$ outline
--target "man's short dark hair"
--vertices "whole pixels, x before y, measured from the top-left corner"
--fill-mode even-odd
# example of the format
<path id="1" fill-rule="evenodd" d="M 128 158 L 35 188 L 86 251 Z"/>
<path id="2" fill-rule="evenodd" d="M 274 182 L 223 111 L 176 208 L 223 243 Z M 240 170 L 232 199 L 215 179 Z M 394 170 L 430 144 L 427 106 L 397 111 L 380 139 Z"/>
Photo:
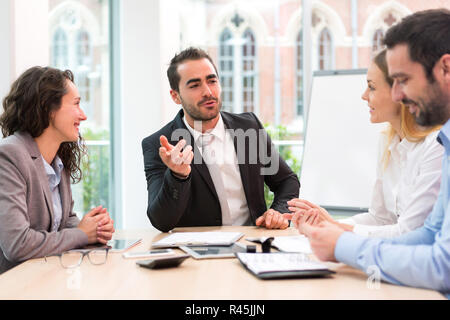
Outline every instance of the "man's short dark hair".
<path id="1" fill-rule="evenodd" d="M 410 60 L 420 63 L 424 67 L 427 77 L 430 82 L 434 82 L 433 69 L 437 61 L 445 54 L 450 54 L 450 10 L 444 9 L 432 9 L 430 10 L 420 11 L 406 17 L 399 23 L 390 28 L 385 35 L 384 42 L 389 50 L 399 44 L 406 44 L 409 50 Z"/>
<path id="2" fill-rule="evenodd" d="M 218 75 L 217 69 L 213 61 L 209 55 L 203 50 L 199 48 L 190 47 L 186 49 L 175 55 L 172 59 L 169 67 L 167 71 L 167 74 L 169 81 L 171 89 L 179 92 L 179 88 L 180 76 L 177 70 L 178 66 L 182 63 L 189 60 L 199 60 L 205 58 L 209 60 L 214 67 L 217 75 Z"/>

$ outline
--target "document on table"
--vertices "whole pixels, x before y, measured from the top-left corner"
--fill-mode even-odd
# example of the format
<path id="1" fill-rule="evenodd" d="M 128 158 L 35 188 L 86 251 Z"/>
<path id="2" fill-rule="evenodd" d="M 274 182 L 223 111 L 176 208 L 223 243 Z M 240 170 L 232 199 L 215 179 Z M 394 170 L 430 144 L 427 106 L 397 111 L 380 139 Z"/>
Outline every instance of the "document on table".
<path id="1" fill-rule="evenodd" d="M 300 253 L 311 254 L 312 252 L 309 241 L 306 236 L 301 235 L 296 236 L 284 236 L 274 237 L 274 240 L 272 242 L 272 246 L 283 252 L 295 252 Z M 246 240 L 254 242 L 263 243 L 268 237 L 262 237 L 260 238 L 246 238 Z"/>
<path id="2" fill-rule="evenodd" d="M 311 277 L 328 275 L 335 272 L 328 269 L 326 265 L 310 260 L 307 254 L 299 253 L 235 253 L 240 262 L 252 273 L 256 276 L 263 279 L 289 278 L 302 277 Z"/>
<path id="3" fill-rule="evenodd" d="M 193 245 L 198 246 L 202 245 L 207 246 L 211 245 L 219 246 L 217 245 L 229 246 L 241 238 L 245 234 L 238 232 L 176 232 L 152 244 L 152 247 L 156 248 L 169 247 L 173 247 L 186 246 Z"/>

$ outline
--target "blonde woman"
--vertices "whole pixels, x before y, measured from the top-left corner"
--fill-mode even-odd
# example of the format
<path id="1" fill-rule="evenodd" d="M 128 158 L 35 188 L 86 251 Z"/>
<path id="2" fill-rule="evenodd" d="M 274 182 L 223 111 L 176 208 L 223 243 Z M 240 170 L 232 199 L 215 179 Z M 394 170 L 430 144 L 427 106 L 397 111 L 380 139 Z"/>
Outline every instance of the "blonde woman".
<path id="1" fill-rule="evenodd" d="M 294 213 L 293 224 L 301 230 L 302 223 L 317 224 L 325 220 L 338 225 L 346 230 L 365 236 L 383 237 L 388 238 L 397 236 L 421 227 L 435 202 L 439 192 L 442 160 L 444 149 L 436 140 L 439 127 L 427 128 L 419 127 L 413 117 L 403 105 L 392 101 L 391 96 L 392 79 L 389 78 L 386 61 L 386 51 L 382 50 L 374 59 L 368 70 L 367 77 L 368 86 L 361 98 L 368 102 L 371 123 L 388 122 L 388 128 L 382 135 L 376 182 L 374 188 L 369 212 L 355 215 L 351 218 L 335 221 L 326 210 L 306 200 L 294 199 L 288 202 L 289 208 Z"/>

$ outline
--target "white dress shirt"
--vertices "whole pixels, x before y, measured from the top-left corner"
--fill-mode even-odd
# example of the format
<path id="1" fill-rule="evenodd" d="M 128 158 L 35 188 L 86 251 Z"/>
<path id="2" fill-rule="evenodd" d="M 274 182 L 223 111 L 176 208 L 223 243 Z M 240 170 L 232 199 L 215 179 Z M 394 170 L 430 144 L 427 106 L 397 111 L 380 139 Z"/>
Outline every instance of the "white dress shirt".
<path id="1" fill-rule="evenodd" d="M 368 212 L 356 215 L 350 218 L 338 221 L 340 222 L 354 225 L 354 233 L 366 236 L 390 238 L 415 230 L 423 225 L 437 198 L 440 187 L 441 178 L 442 160 L 444 149 L 436 140 L 439 131 L 434 131 L 419 143 L 411 142 L 406 139 L 400 140 L 399 136 L 395 136 L 388 147 L 390 154 L 389 162 L 385 170 L 382 156 L 386 142 L 386 136 L 382 135 L 377 172 L 377 176 L 372 196 L 372 201 Z"/>
<path id="2" fill-rule="evenodd" d="M 64 168 L 64 166 L 59 156 L 55 156 L 54 160 L 50 166 L 45 160 L 41 155 L 46 173 L 52 198 L 53 208 L 54 217 L 53 218 L 51 232 L 58 231 L 62 218 L 62 204 L 60 195 L 59 186 L 61 179 L 61 174 Z"/>
<path id="3" fill-rule="evenodd" d="M 251 225 L 251 220 L 241 177 L 236 153 L 231 135 L 226 130 L 221 114 L 215 128 L 207 133 L 215 137 L 208 146 L 209 154 L 208 161 L 204 160 L 207 166 L 209 161 L 215 161 L 220 171 L 225 190 L 225 194 L 218 194 L 218 197 L 224 197 L 228 203 L 231 219 L 231 225 Z M 183 121 L 191 133 L 197 145 L 201 145 L 197 142 L 203 133 L 194 129 L 189 125 L 184 116 Z M 213 184 L 217 184 L 212 176 Z M 202 148 L 198 148 L 202 155 Z"/>

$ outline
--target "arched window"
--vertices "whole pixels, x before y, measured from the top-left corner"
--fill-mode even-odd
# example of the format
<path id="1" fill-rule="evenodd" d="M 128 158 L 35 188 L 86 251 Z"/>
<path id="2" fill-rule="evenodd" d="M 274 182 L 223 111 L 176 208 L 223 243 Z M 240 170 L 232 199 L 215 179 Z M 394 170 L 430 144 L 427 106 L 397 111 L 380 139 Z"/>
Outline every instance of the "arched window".
<path id="1" fill-rule="evenodd" d="M 111 90 L 118 82 L 111 78 L 110 64 L 112 57 L 110 53 L 111 44 L 107 35 L 112 31 L 109 16 L 103 14 L 110 11 L 111 1 L 99 1 L 93 0 L 81 1 L 53 0 L 48 2 L 49 12 L 48 18 L 49 34 L 49 65 L 63 70 L 70 69 L 74 75 L 74 80 L 81 98 L 80 106 L 88 118 L 85 125 L 81 127 L 81 132 L 89 146 L 88 155 L 89 162 L 83 163 L 86 175 L 82 182 L 72 186 L 74 202 L 74 212 L 86 212 L 95 204 L 101 204 L 111 209 L 112 201 L 110 190 L 115 190 L 111 180 L 110 163 L 114 163 L 114 159 L 111 160 L 110 136 L 115 136 L 109 132 L 112 108 L 120 108 L 111 99 Z M 110 215 L 116 220 L 120 220 L 120 212 L 110 211 Z"/>
<path id="2" fill-rule="evenodd" d="M 53 35 L 52 44 L 51 57 L 52 65 L 57 68 L 63 69 L 68 67 L 68 49 L 67 36 L 65 32 L 61 28 L 57 28 Z"/>
<path id="3" fill-rule="evenodd" d="M 91 102 L 94 90 L 90 76 L 95 70 L 93 70 L 93 58 L 92 41 L 90 33 L 81 25 L 74 23 L 69 24 L 60 22 L 55 31 L 51 40 L 51 66 L 61 69 L 69 69 L 73 71 L 76 85 L 79 91 L 83 106 L 88 118 L 92 118 L 92 106 Z M 73 21 L 82 21 L 74 13 L 74 11 L 67 11 Z"/>
<path id="4" fill-rule="evenodd" d="M 242 86 L 243 98 L 243 112 L 254 112 L 255 108 L 255 101 L 256 95 L 255 91 L 256 85 L 256 45 L 255 38 L 253 32 L 248 28 L 243 35 L 244 43 L 242 49 L 242 80 L 243 88 Z"/>
<path id="5" fill-rule="evenodd" d="M 333 68 L 333 51 L 332 40 L 331 35 L 328 29 L 329 28 L 324 28 L 321 32 L 319 36 L 319 46 L 318 50 L 319 54 L 319 70 L 329 70 Z"/>
<path id="6" fill-rule="evenodd" d="M 76 38 L 76 42 L 75 46 L 76 50 L 76 59 L 75 74 L 76 82 L 87 116 L 92 116 L 91 97 L 91 86 L 89 77 L 89 73 L 93 71 L 92 68 L 92 59 L 90 37 L 88 32 L 82 29 L 77 32 Z"/>
<path id="7" fill-rule="evenodd" d="M 303 115 L 303 80 L 302 61 L 303 63 L 302 56 L 302 51 L 303 47 L 302 38 L 302 31 L 300 31 L 296 39 L 295 52 L 295 76 L 296 80 L 295 84 L 296 88 L 296 114 L 300 116 Z"/>
<path id="8" fill-rule="evenodd" d="M 225 29 L 220 35 L 219 48 L 219 70 L 221 82 L 222 90 L 222 107 L 224 111 L 233 112 L 233 70 L 234 66 L 233 59 L 234 54 L 233 49 L 233 45 L 229 42 L 233 37 L 229 29 Z"/>
<path id="9" fill-rule="evenodd" d="M 383 41 L 384 34 L 382 29 L 377 29 L 374 34 L 372 41 L 372 55 L 376 54 L 378 52 L 383 48 L 384 48 Z"/>
<path id="10" fill-rule="evenodd" d="M 91 65 L 91 50 L 90 37 L 88 33 L 84 30 L 79 30 L 77 36 L 76 42 L 77 58 L 77 65 L 82 66 L 80 65 L 89 66 Z"/>

